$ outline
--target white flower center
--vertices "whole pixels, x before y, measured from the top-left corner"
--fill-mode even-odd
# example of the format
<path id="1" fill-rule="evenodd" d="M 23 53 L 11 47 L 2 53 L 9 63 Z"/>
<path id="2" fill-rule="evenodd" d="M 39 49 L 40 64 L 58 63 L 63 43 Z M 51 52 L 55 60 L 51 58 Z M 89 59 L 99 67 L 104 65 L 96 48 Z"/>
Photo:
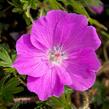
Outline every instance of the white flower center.
<path id="1" fill-rule="evenodd" d="M 63 60 L 66 59 L 67 59 L 67 57 L 65 53 L 65 51 L 64 53 L 60 47 L 54 47 L 53 49 L 49 50 L 48 57 L 49 61 L 54 65 L 58 65 L 62 64 Z"/>

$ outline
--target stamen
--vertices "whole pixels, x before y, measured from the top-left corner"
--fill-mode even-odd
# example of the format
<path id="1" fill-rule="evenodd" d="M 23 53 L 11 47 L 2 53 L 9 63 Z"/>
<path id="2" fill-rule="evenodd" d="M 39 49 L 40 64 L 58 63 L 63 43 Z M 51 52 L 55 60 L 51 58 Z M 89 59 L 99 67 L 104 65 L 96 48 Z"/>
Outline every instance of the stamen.
<path id="1" fill-rule="evenodd" d="M 54 65 L 59 65 L 64 61 L 62 60 L 66 59 L 66 55 L 62 50 L 60 47 L 55 47 L 49 51 L 48 56 L 48 60 Z"/>

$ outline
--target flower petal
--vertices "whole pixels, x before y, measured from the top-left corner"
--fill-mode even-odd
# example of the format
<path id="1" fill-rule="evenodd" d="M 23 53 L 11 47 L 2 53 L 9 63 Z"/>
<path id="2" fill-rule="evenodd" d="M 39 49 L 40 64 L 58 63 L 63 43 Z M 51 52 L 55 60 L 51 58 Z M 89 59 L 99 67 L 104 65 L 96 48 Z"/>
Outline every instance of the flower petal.
<path id="1" fill-rule="evenodd" d="M 71 51 L 76 49 L 90 47 L 88 48 L 93 48 L 95 50 L 100 46 L 101 42 L 97 34 L 96 29 L 92 26 L 88 26 L 88 21 L 86 17 L 82 15 L 72 13 L 68 13 L 64 12 L 62 13 L 64 14 L 59 14 L 63 12 L 60 11 L 51 11 L 47 14 L 46 18 L 48 18 L 49 27 L 54 28 L 53 36 L 51 35 L 53 38 L 53 46 L 62 46 L 64 50 L 68 51 L 72 52 Z M 52 19 L 52 21 L 50 20 L 49 19 Z"/>
<path id="2" fill-rule="evenodd" d="M 53 30 L 53 37 L 52 35 L 53 39 L 53 46 L 63 46 L 64 43 L 69 39 L 70 36 L 72 39 L 72 35 L 70 34 L 74 34 L 71 32 L 73 31 L 74 33 L 75 29 L 74 31 L 72 30 L 77 27 L 78 24 L 80 25 L 78 27 L 81 28 L 86 27 L 88 25 L 88 21 L 86 17 L 85 16 L 73 13 L 69 13 L 58 10 L 54 10 L 56 11 L 52 11 L 48 12 L 47 17 L 46 15 L 47 19 L 48 17 L 49 25 L 51 25 L 51 28 L 54 27 Z M 52 20 L 52 21 L 50 20 L 51 18 Z"/>
<path id="3" fill-rule="evenodd" d="M 66 25 L 66 28 L 64 26 L 63 31 L 63 36 L 66 36 L 67 40 L 65 41 L 64 41 L 63 45 L 63 49 L 67 52 L 72 52 L 76 50 L 81 48 L 82 49 L 87 47 L 88 48 L 93 48 L 91 49 L 95 50 L 100 46 L 101 42 L 97 34 L 96 30 L 93 26 L 79 27 L 78 28 L 78 24 L 74 25 Z M 67 30 L 65 29 L 67 28 Z"/>
<path id="4" fill-rule="evenodd" d="M 87 90 L 92 87 L 96 79 L 96 75 L 95 72 L 92 71 L 90 72 L 91 71 L 87 72 L 87 74 L 88 72 L 90 77 L 86 78 L 82 78 L 82 77 L 74 74 L 72 77 L 72 80 L 73 84 L 68 86 L 71 87 L 71 88 L 79 91 L 83 91 Z"/>
<path id="5" fill-rule="evenodd" d="M 64 67 L 65 66 L 60 66 L 62 67 L 56 68 L 55 69 L 61 81 L 64 85 L 71 85 L 72 83 L 72 79 L 69 73 L 67 72 L 66 71 Z"/>
<path id="6" fill-rule="evenodd" d="M 65 29 L 66 33 L 67 34 L 68 28 L 66 26 L 67 24 L 71 25 L 69 24 L 76 24 L 78 25 L 79 23 L 80 28 L 88 25 L 88 22 L 86 17 L 82 15 L 76 14 L 72 13 L 74 14 L 69 13 L 69 14 L 66 12 L 59 10 L 51 10 L 53 11 L 49 11 L 45 17 L 44 16 L 40 18 L 33 23 L 31 34 L 31 40 L 33 45 L 37 48 L 43 49 L 43 48 L 47 49 L 45 48 L 52 48 L 50 47 L 57 45 L 55 46 L 59 45 L 60 40 L 63 41 L 61 40 L 66 40 L 65 36 L 67 35 L 62 35 Z M 39 42 L 41 46 L 40 48 L 39 46 Z M 72 30 L 72 26 L 71 28 L 68 29 Z"/>
<path id="7" fill-rule="evenodd" d="M 77 55 L 73 57 L 75 58 L 71 57 L 72 59 L 67 60 L 66 64 L 68 64 L 66 68 L 66 71 L 69 72 L 70 75 L 72 79 L 72 85 L 69 86 L 73 88 L 75 88 L 73 89 L 82 91 L 86 90 L 92 86 L 94 84 L 96 76 L 95 71 L 96 73 L 99 67 L 100 67 L 100 63 L 96 56 L 95 52 L 94 51 L 90 49 L 89 49 L 84 50 L 86 49 L 82 50 L 75 54 Z"/>
<path id="8" fill-rule="evenodd" d="M 54 32 L 54 30 L 56 26 L 56 25 L 64 15 L 66 13 L 62 11 L 55 11 L 57 12 L 51 11 L 49 12 L 48 12 L 47 16 L 43 16 L 37 20 L 35 21 L 34 22 L 32 27 L 31 36 L 31 40 L 33 45 L 37 48 L 41 49 L 46 48 L 44 49 L 51 48 L 53 40 L 52 40 Z M 39 44 L 39 42 L 41 46 L 40 48 L 38 44 Z"/>
<path id="9" fill-rule="evenodd" d="M 32 45 L 30 41 L 30 35 L 26 35 L 28 34 L 21 36 L 21 37 L 17 42 L 16 47 L 17 53 L 17 57 L 15 61 L 12 66 L 17 69 L 17 70 L 20 74 L 27 75 L 35 77 L 39 77 L 43 75 L 44 74 L 45 74 L 47 68 L 45 62 L 44 64 L 44 60 L 42 63 L 43 57 L 44 59 L 44 55 L 43 53 L 39 51 L 33 46 Z"/>
<path id="10" fill-rule="evenodd" d="M 27 84 L 28 90 L 30 90 L 32 92 L 36 93 L 38 95 L 39 99 L 43 101 L 47 99 L 48 97 L 53 96 L 57 96 L 57 97 L 61 95 L 62 92 L 63 94 L 64 87 L 60 81 L 59 77 L 58 76 L 54 71 L 52 73 L 49 69 L 48 72 L 43 76 L 38 78 L 34 78 L 29 76 L 27 80 Z"/>

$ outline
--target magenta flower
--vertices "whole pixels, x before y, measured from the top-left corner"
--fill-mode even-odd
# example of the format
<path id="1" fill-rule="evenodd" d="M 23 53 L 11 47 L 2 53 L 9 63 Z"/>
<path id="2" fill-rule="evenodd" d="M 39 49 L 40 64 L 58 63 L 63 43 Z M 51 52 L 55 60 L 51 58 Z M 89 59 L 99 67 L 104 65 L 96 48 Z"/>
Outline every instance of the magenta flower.
<path id="1" fill-rule="evenodd" d="M 92 11 L 98 14 L 101 14 L 103 12 L 104 8 L 104 5 L 101 1 L 98 6 L 93 6 L 91 7 Z"/>
<path id="2" fill-rule="evenodd" d="M 32 92 L 36 93 L 38 96 L 40 100 L 46 100 L 48 97 L 53 96 L 59 96 L 63 93 L 64 89 L 64 85 L 66 85 L 73 89 L 81 91 L 87 90 L 89 88 L 93 85 L 96 78 L 96 72 L 100 65 L 99 61 L 97 58 L 95 51 L 100 45 L 100 40 L 96 32 L 96 29 L 92 26 L 88 26 L 88 22 L 86 17 L 82 15 L 72 13 L 68 13 L 60 10 L 53 10 L 48 12 L 46 16 L 41 17 L 33 23 L 31 33 L 22 35 L 20 39 L 17 42 L 16 47 L 17 53 L 17 57 L 13 65 L 14 69 L 15 67 L 19 73 L 19 74 L 28 75 L 27 82 L 27 88 Z"/>

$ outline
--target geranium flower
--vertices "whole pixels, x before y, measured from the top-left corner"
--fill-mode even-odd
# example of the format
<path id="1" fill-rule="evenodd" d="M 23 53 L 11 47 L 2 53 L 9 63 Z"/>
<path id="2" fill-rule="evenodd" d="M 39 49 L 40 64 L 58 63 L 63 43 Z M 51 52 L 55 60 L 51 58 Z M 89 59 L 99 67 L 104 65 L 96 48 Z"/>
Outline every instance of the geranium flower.
<path id="1" fill-rule="evenodd" d="M 91 6 L 91 10 L 95 13 L 100 14 L 103 12 L 104 8 L 104 4 L 100 1 L 98 6 Z"/>
<path id="2" fill-rule="evenodd" d="M 88 89 L 94 84 L 96 76 L 96 72 L 98 69 L 100 65 L 99 61 L 97 58 L 95 51 L 100 45 L 100 40 L 96 32 L 96 29 L 92 26 L 88 26 L 88 22 L 86 17 L 85 16 L 73 13 L 69 13 L 59 10 L 53 10 L 48 12 L 46 16 L 41 17 L 33 23 L 31 33 L 22 35 L 18 41 L 17 42 L 16 47 L 17 53 L 17 57 L 13 65 L 14 69 L 15 67 L 19 73 L 20 74 L 24 75 L 28 75 L 27 82 L 27 88 L 32 92 L 36 93 L 38 96 L 40 100 L 46 100 L 48 97 L 53 96 L 59 96 L 63 93 L 64 89 L 65 84 L 66 85 L 75 90 L 83 91 Z"/>

